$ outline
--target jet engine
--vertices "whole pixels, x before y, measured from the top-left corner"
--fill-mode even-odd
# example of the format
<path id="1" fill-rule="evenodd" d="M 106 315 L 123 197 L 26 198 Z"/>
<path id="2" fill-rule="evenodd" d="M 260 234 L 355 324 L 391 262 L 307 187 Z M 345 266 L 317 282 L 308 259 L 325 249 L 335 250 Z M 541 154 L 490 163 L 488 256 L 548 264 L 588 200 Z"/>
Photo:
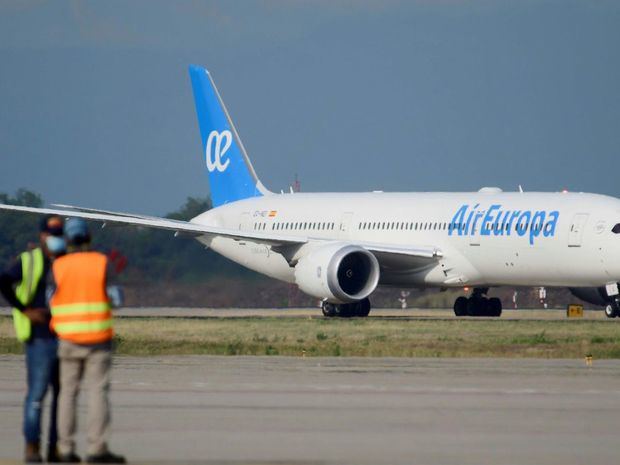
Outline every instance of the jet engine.
<path id="1" fill-rule="evenodd" d="M 596 305 L 605 307 L 611 300 L 606 296 L 604 287 L 598 288 L 591 287 L 593 288 L 569 288 L 570 292 L 576 297 L 584 301 Z"/>
<path id="2" fill-rule="evenodd" d="M 336 243 L 324 246 L 314 250 L 299 259 L 295 267 L 295 282 L 303 292 L 318 298 L 325 298 L 332 303 L 346 303 L 358 301 L 366 298 L 374 291 L 378 284 L 380 272 L 378 261 L 372 253 L 360 246 L 341 244 Z"/>

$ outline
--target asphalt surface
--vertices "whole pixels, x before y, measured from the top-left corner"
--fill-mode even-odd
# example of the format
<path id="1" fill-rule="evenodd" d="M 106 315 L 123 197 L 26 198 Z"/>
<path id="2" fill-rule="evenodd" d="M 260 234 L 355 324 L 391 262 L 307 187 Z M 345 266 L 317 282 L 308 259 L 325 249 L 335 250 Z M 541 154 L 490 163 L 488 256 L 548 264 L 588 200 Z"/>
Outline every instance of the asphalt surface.
<path id="1" fill-rule="evenodd" d="M 242 309 L 238 308 L 222 308 L 218 309 L 198 308 L 176 308 L 172 307 L 146 308 L 122 308 L 115 311 L 115 315 L 122 317 L 167 317 L 242 318 L 312 318 L 323 317 L 320 308 Z M 419 319 L 438 319 L 443 320 L 456 318 L 452 309 L 425 309 L 421 308 L 399 309 L 384 309 L 379 308 L 371 310 L 370 318 L 415 320 Z M 566 310 L 546 309 L 525 309 L 519 310 L 505 309 L 500 319 L 511 320 L 552 320 L 567 319 Z M 584 311 L 583 319 L 591 320 L 593 319 L 613 322 L 618 320 L 606 318 L 603 311 Z"/>
<path id="2" fill-rule="evenodd" d="M 123 453 L 134 463 L 281 464 L 558 464 L 615 464 L 620 458 L 620 360 L 595 360 L 591 368 L 581 360 L 429 359 L 389 359 L 184 356 L 143 358 L 117 357 L 113 373 L 113 450 Z M 22 356 L 0 356 L 0 464 L 13 463 L 21 457 L 21 413 L 25 374 Z M 81 398 L 80 425 L 85 425 L 85 409 Z M 79 453 L 84 451 L 83 432 L 79 440 Z"/>

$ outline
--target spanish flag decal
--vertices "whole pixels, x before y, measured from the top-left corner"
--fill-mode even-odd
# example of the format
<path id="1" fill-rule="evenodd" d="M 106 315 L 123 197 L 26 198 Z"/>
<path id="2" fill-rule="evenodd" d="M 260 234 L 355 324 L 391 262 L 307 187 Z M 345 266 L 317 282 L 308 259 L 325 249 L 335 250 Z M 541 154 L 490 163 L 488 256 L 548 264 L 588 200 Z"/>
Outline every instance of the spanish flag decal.
<path id="1" fill-rule="evenodd" d="M 271 218 L 275 217 L 277 213 L 277 211 L 273 210 L 271 211 L 270 211 L 268 216 Z"/>

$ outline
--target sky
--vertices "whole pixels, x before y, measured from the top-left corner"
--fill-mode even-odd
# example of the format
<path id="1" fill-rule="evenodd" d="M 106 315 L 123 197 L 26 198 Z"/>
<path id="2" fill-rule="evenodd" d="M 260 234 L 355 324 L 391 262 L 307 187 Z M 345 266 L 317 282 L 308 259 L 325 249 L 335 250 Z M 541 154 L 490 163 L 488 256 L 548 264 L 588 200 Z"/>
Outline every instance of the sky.
<path id="1" fill-rule="evenodd" d="M 620 196 L 620 1 L 494 1 L 430 0 L 408 1 L 216 1 L 0 1 L 0 192 L 12 193 L 21 186 L 41 193 L 47 202 L 159 215 L 178 209 L 187 196 L 208 196 L 208 183 L 187 68 L 190 63 L 209 68 L 262 182 L 273 191 L 286 190 L 297 173 L 304 191 L 472 191 L 484 186 L 498 186 L 505 190 L 584 191 Z"/>

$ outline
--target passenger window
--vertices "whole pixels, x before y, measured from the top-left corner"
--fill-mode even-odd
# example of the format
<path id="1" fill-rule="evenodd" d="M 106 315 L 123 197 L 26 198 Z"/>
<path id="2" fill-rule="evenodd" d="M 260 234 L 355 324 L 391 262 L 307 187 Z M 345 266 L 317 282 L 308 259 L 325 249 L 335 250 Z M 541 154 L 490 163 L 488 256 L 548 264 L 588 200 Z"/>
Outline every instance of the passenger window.
<path id="1" fill-rule="evenodd" d="M 620 234 L 620 223 L 618 223 L 612 228 L 612 232 L 615 234 Z"/>

